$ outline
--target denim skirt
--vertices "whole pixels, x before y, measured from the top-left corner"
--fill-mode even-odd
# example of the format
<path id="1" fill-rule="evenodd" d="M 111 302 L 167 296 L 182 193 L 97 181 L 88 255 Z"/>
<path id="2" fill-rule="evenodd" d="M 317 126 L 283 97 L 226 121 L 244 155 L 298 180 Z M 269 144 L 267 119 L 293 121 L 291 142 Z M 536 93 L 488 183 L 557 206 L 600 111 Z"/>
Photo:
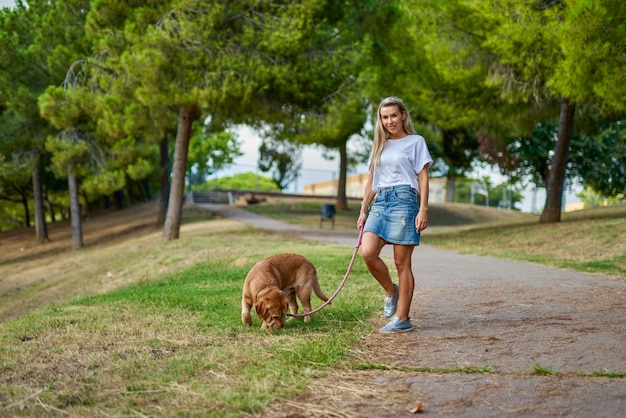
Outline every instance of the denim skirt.
<path id="1" fill-rule="evenodd" d="M 372 232 L 387 242 L 392 244 L 413 245 L 419 245 L 420 235 L 416 230 L 415 223 L 415 219 L 419 210 L 419 206 L 416 190 L 409 185 L 398 185 L 379 189 L 371 208 L 363 230 L 365 232 Z"/>

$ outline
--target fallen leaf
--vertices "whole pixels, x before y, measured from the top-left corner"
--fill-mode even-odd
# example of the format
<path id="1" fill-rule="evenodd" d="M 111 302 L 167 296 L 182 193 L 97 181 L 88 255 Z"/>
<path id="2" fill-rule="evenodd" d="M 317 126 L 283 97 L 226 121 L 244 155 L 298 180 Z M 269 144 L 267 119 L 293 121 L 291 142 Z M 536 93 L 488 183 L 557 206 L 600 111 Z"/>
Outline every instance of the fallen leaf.
<path id="1" fill-rule="evenodd" d="M 421 401 L 417 401 L 415 406 L 416 407 L 412 408 L 407 407 L 406 410 L 411 413 L 418 413 L 423 411 L 423 404 Z"/>

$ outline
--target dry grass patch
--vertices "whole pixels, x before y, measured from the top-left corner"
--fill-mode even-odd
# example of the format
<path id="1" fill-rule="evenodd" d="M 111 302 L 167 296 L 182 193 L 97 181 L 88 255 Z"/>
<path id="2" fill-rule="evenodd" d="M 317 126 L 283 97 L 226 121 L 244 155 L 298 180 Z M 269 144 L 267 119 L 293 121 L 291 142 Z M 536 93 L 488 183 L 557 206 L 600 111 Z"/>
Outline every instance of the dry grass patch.
<path id="1" fill-rule="evenodd" d="M 32 416 L 66 415 L 85 416 L 167 415 L 174 412 L 194 416 L 242 416 L 247 412 L 259 411 L 274 397 L 290 398 L 303 389 L 311 377 L 326 375 L 328 367 L 345 358 L 348 349 L 367 326 L 357 318 L 368 317 L 367 301 L 375 291 L 374 283 L 366 279 L 364 267 L 359 265 L 354 280 L 355 286 L 327 312 L 319 313 L 307 324 L 300 318 L 290 320 L 285 329 L 272 333 L 260 331 L 260 320 L 254 317 L 255 327 L 242 326 L 240 315 L 241 284 L 246 272 L 259 257 L 259 248 L 248 244 L 259 239 L 255 231 L 250 229 L 226 236 L 229 244 L 244 249 L 228 257 L 219 257 L 211 250 L 223 247 L 209 235 L 206 246 L 209 255 L 207 259 L 149 280 L 122 287 L 108 293 L 52 307 L 0 324 L 0 407 L 3 414 L 23 410 Z M 274 252 L 284 244 L 294 251 L 307 253 L 317 263 L 336 271 L 345 266 L 338 254 L 349 256 L 350 248 L 333 248 L 276 237 L 264 237 L 264 252 Z M 176 246 L 195 240 L 188 236 Z M 357 287 L 359 275 L 364 283 Z"/>
<path id="2" fill-rule="evenodd" d="M 0 319 L 12 318 L 36 308 L 47 306 L 52 303 L 71 300 L 82 296 L 106 292 L 126 284 L 149 280 L 185 266 L 189 266 L 208 259 L 210 250 L 213 256 L 229 256 L 238 250 L 227 244 L 210 247 L 206 240 L 219 240 L 221 234 L 236 234 L 249 228 L 239 222 L 228 220 L 211 222 L 212 216 L 208 211 L 186 206 L 184 212 L 184 223 L 181 227 L 181 236 L 185 239 L 166 242 L 161 241 L 162 229 L 156 227 L 156 202 L 94 217 L 87 221 L 84 236 L 86 246 L 79 250 L 72 249 L 70 235 L 56 223 L 51 226 L 51 243 L 32 245 L 32 238 L 23 231 L 20 240 L 15 231 L 10 231 L 11 239 L 2 241 L 3 252 L 0 261 Z"/>
<path id="3" fill-rule="evenodd" d="M 72 416 L 168 416 L 172 414 L 217 417 L 242 416 L 259 411 L 275 397 L 289 398 L 300 392 L 312 377 L 326 374 L 329 368 L 344 359 L 348 349 L 368 325 L 362 321 L 370 315 L 372 297 L 378 290 L 359 260 L 353 269 L 352 285 L 330 309 L 320 312 L 306 325 L 301 318 L 290 320 L 285 329 L 271 334 L 260 330 L 260 320 L 254 316 L 255 327 L 242 325 L 240 315 L 241 286 L 246 273 L 258 259 L 286 249 L 304 254 L 319 266 L 320 284 L 329 294 L 340 281 L 352 252 L 351 248 L 316 244 L 262 231 L 228 220 L 208 220 L 184 224 L 179 240 L 163 243 L 158 232 L 99 247 L 67 252 L 51 261 L 45 280 L 56 280 L 50 288 L 23 290 L 24 299 L 33 294 L 31 313 L 0 322 L 0 415 L 45 416 L 67 415 Z M 51 305 L 54 287 L 66 290 L 55 302 L 73 300 L 66 305 Z M 58 266 L 75 264 L 73 269 L 64 269 Z M 51 297 L 43 303 L 42 294 Z"/>
<path id="4" fill-rule="evenodd" d="M 432 244 L 461 252 L 529 261 L 556 267 L 567 268 L 583 271 L 610 275 L 626 280 L 626 241 L 622 238 L 626 227 L 626 207 L 616 207 L 609 210 L 604 209 L 585 211 L 565 215 L 561 223 L 545 224 L 533 223 L 506 226 L 481 225 L 456 229 L 433 230 L 425 234 L 423 241 L 427 244 Z"/>

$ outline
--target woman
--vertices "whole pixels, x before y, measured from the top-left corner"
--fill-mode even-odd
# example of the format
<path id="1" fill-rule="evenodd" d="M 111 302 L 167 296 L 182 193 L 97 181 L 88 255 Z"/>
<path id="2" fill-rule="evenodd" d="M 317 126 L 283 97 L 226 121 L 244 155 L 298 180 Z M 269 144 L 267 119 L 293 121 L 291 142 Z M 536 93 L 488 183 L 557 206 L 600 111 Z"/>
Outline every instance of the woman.
<path id="1" fill-rule="evenodd" d="M 396 314 L 390 322 L 378 331 L 386 333 L 405 332 L 414 330 L 409 315 L 414 288 L 414 278 L 411 267 L 411 260 L 414 247 L 419 244 L 420 234 L 428 225 L 428 170 L 433 161 L 423 137 L 414 133 L 409 112 L 401 100 L 396 97 L 388 97 L 381 102 L 378 108 L 373 147 L 369 162 L 369 176 L 365 189 L 359 217 L 357 223 L 358 228 L 363 227 L 361 252 L 368 269 L 385 290 L 387 295 L 384 302 L 384 318 L 390 318 Z M 398 285 L 394 284 L 386 265 L 380 257 L 381 250 L 388 243 L 393 244 L 394 260 L 398 275 Z"/>

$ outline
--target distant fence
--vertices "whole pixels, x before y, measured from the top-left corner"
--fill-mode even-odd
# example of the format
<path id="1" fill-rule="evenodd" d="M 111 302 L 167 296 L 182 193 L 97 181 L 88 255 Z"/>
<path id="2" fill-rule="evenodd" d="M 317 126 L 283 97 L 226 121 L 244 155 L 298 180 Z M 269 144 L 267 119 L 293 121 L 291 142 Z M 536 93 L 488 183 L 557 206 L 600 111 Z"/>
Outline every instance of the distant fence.
<path id="1" fill-rule="evenodd" d="M 222 204 L 231 204 L 234 202 L 234 198 L 233 194 L 229 191 L 217 190 L 213 190 L 215 191 L 201 192 L 193 191 L 187 194 L 190 202 L 191 203 L 199 203 Z"/>
<path id="2" fill-rule="evenodd" d="M 217 189 L 210 191 L 192 191 L 187 194 L 187 200 L 191 203 L 229 204 L 235 204 L 236 199 L 243 198 L 250 203 L 251 201 L 270 197 L 282 197 L 308 199 L 312 199 L 324 201 L 332 200 L 336 199 L 336 196 L 320 196 L 301 194 L 291 194 L 278 191 L 239 190 L 232 189 L 230 190 L 221 190 Z M 347 201 L 360 201 L 360 198 L 347 197 Z"/>

